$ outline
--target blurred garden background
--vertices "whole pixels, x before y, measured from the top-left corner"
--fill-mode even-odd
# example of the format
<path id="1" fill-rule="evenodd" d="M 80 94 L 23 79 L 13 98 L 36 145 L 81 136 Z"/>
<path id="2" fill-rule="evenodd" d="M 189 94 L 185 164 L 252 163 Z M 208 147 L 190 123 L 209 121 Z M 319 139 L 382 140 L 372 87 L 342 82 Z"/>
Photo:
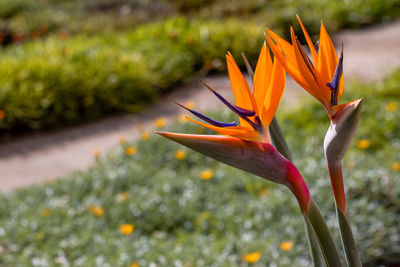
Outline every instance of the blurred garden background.
<path id="1" fill-rule="evenodd" d="M 233 120 L 232 114 L 219 108 L 207 90 L 201 87 L 200 78 L 229 98 L 230 92 L 224 59 L 229 50 L 243 68 L 243 51 L 254 68 L 264 37 L 265 26 L 288 38 L 290 24 L 295 27 L 301 42 L 305 43 L 295 16 L 299 14 L 314 41 L 318 39 L 321 19 L 338 49 L 344 42 L 345 101 L 365 96 L 365 100 L 358 129 L 344 161 L 344 172 L 350 216 L 364 266 L 399 266 L 400 262 L 400 56 L 400 0 L 333 1 L 295 0 L 205 1 L 173 0 L 0 0 L 0 237 L 0 266 L 311 266 L 300 213 L 288 190 L 261 179 L 216 162 L 163 139 L 152 133 L 156 129 L 184 132 L 212 133 L 182 120 L 182 112 L 176 110 L 175 101 L 203 110 L 222 120 Z M 286 92 L 277 116 L 299 169 L 333 229 L 336 221 L 332 196 L 322 150 L 323 137 L 329 125 L 325 110 L 289 79 Z"/>

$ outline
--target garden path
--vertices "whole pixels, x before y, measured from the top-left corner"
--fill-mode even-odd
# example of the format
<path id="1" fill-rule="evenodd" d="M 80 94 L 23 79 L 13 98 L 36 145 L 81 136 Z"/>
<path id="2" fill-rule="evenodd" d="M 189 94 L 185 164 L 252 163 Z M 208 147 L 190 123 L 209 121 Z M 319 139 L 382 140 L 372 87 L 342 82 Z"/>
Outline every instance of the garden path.
<path id="1" fill-rule="evenodd" d="M 182 103 L 194 100 L 197 110 L 205 110 L 217 107 L 219 103 L 215 97 L 196 80 L 178 89 L 154 105 L 147 111 L 141 114 L 130 114 L 103 119 L 99 121 L 58 131 L 43 133 L 17 138 L 7 143 L 0 144 L 0 190 L 4 191 L 40 183 L 47 182 L 63 177 L 72 172 L 85 169 L 94 162 L 93 150 L 98 150 L 103 154 L 116 145 L 121 137 L 136 138 L 141 134 L 136 125 L 141 124 L 143 128 L 149 131 L 154 129 L 153 120 L 163 115 L 169 121 L 175 120 L 183 112 L 172 103 L 176 101 Z M 358 78 L 365 81 L 371 81 L 381 79 L 392 70 L 400 67 L 400 20 L 391 23 L 360 30 L 346 30 L 336 35 L 334 39 L 338 49 L 344 42 L 344 71 L 347 80 L 353 78 Z M 304 97 L 306 93 L 298 88 L 290 78 L 288 84 L 281 108 L 288 108 L 297 102 L 298 97 Z M 231 95 L 229 81 L 225 75 L 218 75 L 203 78 L 207 83 L 224 95 Z"/>

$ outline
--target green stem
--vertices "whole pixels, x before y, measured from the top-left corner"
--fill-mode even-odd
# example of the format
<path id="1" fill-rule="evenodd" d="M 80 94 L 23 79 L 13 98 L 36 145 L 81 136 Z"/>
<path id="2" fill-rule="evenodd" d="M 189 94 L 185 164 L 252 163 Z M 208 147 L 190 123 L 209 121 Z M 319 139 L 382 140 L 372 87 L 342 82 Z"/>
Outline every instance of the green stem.
<path id="1" fill-rule="evenodd" d="M 282 155 L 290 161 L 292 161 L 292 157 L 285 139 L 278 122 L 275 116 L 274 117 L 270 124 L 269 128 L 271 137 L 275 147 Z"/>
<path id="2" fill-rule="evenodd" d="M 362 267 L 361 260 L 360 260 L 350 224 L 346 215 L 346 203 L 344 190 L 342 170 L 341 161 L 333 162 L 327 160 L 327 163 L 331 181 L 333 192 L 334 190 L 335 202 L 337 216 L 342 244 L 345 252 L 346 260 L 348 267 Z"/>
<path id="3" fill-rule="evenodd" d="M 339 225 L 340 233 L 343 247 L 344 247 L 347 262 L 349 267 L 360 267 L 362 266 L 361 261 L 359 257 L 357 249 L 351 228 L 350 224 L 347 217 L 336 205 L 336 208 Z"/>
<path id="4" fill-rule="evenodd" d="M 303 213 L 303 218 L 305 223 L 308 240 L 308 242 L 310 250 L 311 257 L 315 267 L 324 267 L 326 266 L 324 262 L 324 256 L 323 256 L 316 236 L 310 221 L 306 214 Z"/>
<path id="5" fill-rule="evenodd" d="M 308 217 L 317 237 L 318 242 L 325 259 L 325 262 L 328 267 L 341 267 L 342 265 L 335 245 L 331 235 L 324 219 L 320 212 L 318 207 L 312 198 L 310 198 L 309 205 L 309 212 Z"/>

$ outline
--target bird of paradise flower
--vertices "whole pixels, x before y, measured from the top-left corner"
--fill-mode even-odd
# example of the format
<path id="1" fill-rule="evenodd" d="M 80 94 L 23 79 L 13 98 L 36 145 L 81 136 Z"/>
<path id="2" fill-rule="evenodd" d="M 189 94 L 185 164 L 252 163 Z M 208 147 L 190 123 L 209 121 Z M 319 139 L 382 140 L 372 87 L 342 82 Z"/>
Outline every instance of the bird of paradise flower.
<path id="1" fill-rule="evenodd" d="M 311 235 L 315 232 L 318 239 L 313 245 L 320 244 L 324 257 L 332 266 L 342 266 L 335 246 L 326 224 L 310 194 L 303 178 L 295 166 L 278 152 L 272 144 L 268 128 L 274 116 L 283 94 L 285 83 L 285 70 L 278 60 L 272 60 L 265 42 L 260 53 L 253 79 L 253 91 L 251 92 L 248 85 L 231 54 L 226 55 L 229 76 L 235 99 L 235 104 L 231 103 L 209 86 L 202 83 L 239 117 L 239 124 L 237 121 L 229 123 L 214 120 L 196 111 L 179 105 L 207 123 L 197 121 L 187 117 L 188 120 L 213 130 L 224 135 L 203 135 L 181 134 L 166 132 L 157 132 L 165 137 L 199 152 L 224 163 L 246 171 L 276 183 L 285 185 L 292 191 L 298 202 Z"/>

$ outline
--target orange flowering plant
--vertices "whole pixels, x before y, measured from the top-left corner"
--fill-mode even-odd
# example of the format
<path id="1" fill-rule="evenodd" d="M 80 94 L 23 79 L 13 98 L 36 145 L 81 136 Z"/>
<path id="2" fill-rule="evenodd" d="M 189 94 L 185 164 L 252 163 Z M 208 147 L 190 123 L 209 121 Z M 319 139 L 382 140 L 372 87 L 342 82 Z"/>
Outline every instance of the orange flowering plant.
<path id="1" fill-rule="evenodd" d="M 304 219 L 312 258 L 315 266 L 343 266 L 326 223 L 310 193 L 305 181 L 296 167 L 291 161 L 290 154 L 283 148 L 286 144 L 274 117 L 277 108 L 282 97 L 285 85 L 286 72 L 305 89 L 322 103 L 332 121 L 325 139 L 324 147 L 336 202 L 342 239 L 346 254 L 347 263 L 351 266 L 361 266 L 345 211 L 345 201 L 342 177 L 340 163 L 355 130 L 360 112 L 362 99 L 338 106 L 343 90 L 343 54 L 338 58 L 331 41 L 322 24 L 319 48 L 315 48 L 300 19 L 299 20 L 312 55 L 312 61 L 307 55 L 291 29 L 292 45 L 267 29 L 267 41 L 274 55 L 273 60 L 265 42 L 262 47 L 252 80 L 253 85 L 251 90 L 231 54 L 226 55 L 227 67 L 235 102 L 231 103 L 207 84 L 203 83 L 216 97 L 238 116 L 238 121 L 230 122 L 219 122 L 183 105 L 178 104 L 202 121 L 186 117 L 188 120 L 215 131 L 221 135 L 201 135 L 157 132 L 163 136 L 221 162 L 243 170 L 268 180 L 288 187 L 297 200 Z M 248 71 L 252 74 L 251 68 L 245 58 Z"/>
<path id="2" fill-rule="evenodd" d="M 311 54 L 312 59 L 309 58 L 295 35 L 292 27 L 290 29 L 292 44 L 288 43 L 273 32 L 267 28 L 266 38 L 276 58 L 281 62 L 285 69 L 292 77 L 296 82 L 319 101 L 327 111 L 330 119 L 330 124 L 324 140 L 324 150 L 336 205 L 339 225 L 340 230 L 347 261 L 351 266 L 361 266 L 360 260 L 357 251 L 346 211 L 346 203 L 342 172 L 341 161 L 349 145 L 357 126 L 362 104 L 363 98 L 344 104 L 339 104 L 343 91 L 344 86 L 343 69 L 343 44 L 340 57 L 338 57 L 332 42 L 322 22 L 321 22 L 319 42 L 314 45 L 303 24 L 299 16 L 297 16 L 309 49 Z"/>

